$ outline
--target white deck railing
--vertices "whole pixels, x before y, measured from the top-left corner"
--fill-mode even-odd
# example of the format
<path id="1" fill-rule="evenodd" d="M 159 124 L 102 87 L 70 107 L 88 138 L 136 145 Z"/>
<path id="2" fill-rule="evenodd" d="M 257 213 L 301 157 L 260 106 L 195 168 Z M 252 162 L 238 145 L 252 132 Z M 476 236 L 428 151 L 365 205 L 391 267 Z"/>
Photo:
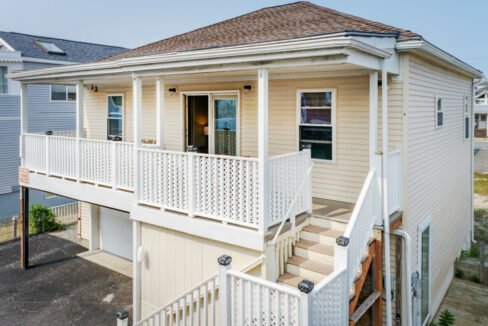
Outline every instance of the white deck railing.
<path id="1" fill-rule="evenodd" d="M 74 202 L 67 204 L 61 205 L 50 207 L 50 208 L 55 216 L 56 220 L 60 223 L 65 224 L 69 224 L 77 222 L 80 214 L 79 209 L 79 202 Z"/>
<path id="2" fill-rule="evenodd" d="M 388 210 L 389 214 L 391 214 L 402 209 L 402 197 L 403 183 L 402 156 L 400 150 L 396 150 L 389 153 L 388 164 L 388 179 L 389 183 L 388 200 Z"/>
<path id="3" fill-rule="evenodd" d="M 290 214 L 286 214 L 311 165 L 311 160 L 308 150 L 269 158 L 269 199 L 267 203 L 270 207 L 266 222 L 261 221 L 260 206 L 266 204 L 260 199 L 259 188 L 258 158 L 250 158 L 169 151 L 144 147 L 137 150 L 138 172 L 135 171 L 135 161 L 134 145 L 130 143 L 60 136 L 33 134 L 23 134 L 23 150 L 24 166 L 34 171 L 123 190 L 135 190 L 136 179 L 138 183 L 137 201 L 142 204 L 216 220 L 224 223 L 265 230 L 270 226 L 280 223 L 283 219 L 311 210 L 311 179 L 309 178 L 294 204 Z"/>

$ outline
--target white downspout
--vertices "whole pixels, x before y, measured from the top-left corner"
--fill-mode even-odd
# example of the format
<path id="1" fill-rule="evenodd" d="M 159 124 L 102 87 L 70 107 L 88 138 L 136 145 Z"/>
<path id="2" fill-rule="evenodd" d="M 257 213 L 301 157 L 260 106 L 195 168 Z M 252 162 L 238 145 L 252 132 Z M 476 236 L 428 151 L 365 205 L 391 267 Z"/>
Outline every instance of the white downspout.
<path id="1" fill-rule="evenodd" d="M 382 72 L 382 125 L 383 169 L 382 173 L 383 177 L 383 212 L 384 234 L 384 246 L 385 268 L 385 281 L 386 303 L 386 326 L 392 326 L 392 311 L 391 278 L 391 271 L 390 260 L 391 256 L 390 249 L 390 227 L 388 203 L 388 114 L 387 97 L 388 87 L 386 65 L 386 59 L 383 59 L 381 64 Z"/>
<path id="2" fill-rule="evenodd" d="M 411 238 L 409 234 L 403 230 L 399 229 L 395 229 L 392 233 L 399 236 L 403 237 L 405 242 L 405 272 L 404 270 L 405 278 L 405 287 L 403 292 L 404 294 L 404 299 L 406 303 L 407 309 L 407 326 L 413 326 L 412 296 L 412 292 L 411 271 Z"/>

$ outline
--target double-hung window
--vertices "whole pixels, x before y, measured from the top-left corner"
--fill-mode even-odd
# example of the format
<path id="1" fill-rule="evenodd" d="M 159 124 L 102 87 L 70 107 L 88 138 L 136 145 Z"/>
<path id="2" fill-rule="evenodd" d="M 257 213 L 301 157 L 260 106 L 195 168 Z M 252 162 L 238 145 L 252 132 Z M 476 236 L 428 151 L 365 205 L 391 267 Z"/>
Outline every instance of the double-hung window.
<path id="1" fill-rule="evenodd" d="M 464 139 L 466 140 L 470 138 L 470 132 L 471 134 L 470 125 L 470 121 L 469 102 L 469 98 L 468 96 L 464 96 L 464 108 L 463 106 L 464 114 Z"/>
<path id="2" fill-rule="evenodd" d="M 61 102 L 70 101 L 75 101 L 76 99 L 76 87 L 74 86 L 62 85 L 51 85 L 51 101 L 63 101 Z"/>
<path id="3" fill-rule="evenodd" d="M 444 115 L 443 108 L 443 99 L 439 97 L 436 97 L 435 100 L 435 124 L 436 128 L 442 127 L 443 125 L 444 118 L 443 113 Z"/>
<path id="4" fill-rule="evenodd" d="M 334 154 L 335 148 L 335 90 L 300 90 L 298 93 L 298 107 L 299 121 L 299 145 L 300 149 L 307 147 L 311 148 L 312 158 L 331 161 L 335 160 Z"/>
<path id="5" fill-rule="evenodd" d="M 8 68 L 5 66 L 0 66 L 0 94 L 8 94 L 8 82 L 7 78 Z"/>
<path id="6" fill-rule="evenodd" d="M 123 104 L 124 100 L 122 95 L 108 95 L 108 106 L 107 129 L 107 140 L 122 140 L 123 134 L 123 111 L 124 113 Z"/>

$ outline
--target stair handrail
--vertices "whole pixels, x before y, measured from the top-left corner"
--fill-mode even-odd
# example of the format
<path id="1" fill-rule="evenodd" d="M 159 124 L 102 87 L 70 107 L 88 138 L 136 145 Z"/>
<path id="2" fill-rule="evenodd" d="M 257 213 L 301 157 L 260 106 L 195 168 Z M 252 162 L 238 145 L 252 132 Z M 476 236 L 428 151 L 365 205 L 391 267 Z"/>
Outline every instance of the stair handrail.
<path id="1" fill-rule="evenodd" d="M 275 245 L 279 236 L 280 235 L 285 223 L 288 219 L 288 217 L 291 213 L 292 209 L 293 209 L 304 186 L 307 182 L 309 177 L 311 174 L 313 167 L 313 162 L 311 162 L 306 174 L 299 186 L 289 207 L 283 218 L 277 231 L 273 239 L 270 244 Z M 292 225 L 292 229 L 296 228 L 295 227 L 295 220 L 293 217 L 291 220 Z"/>

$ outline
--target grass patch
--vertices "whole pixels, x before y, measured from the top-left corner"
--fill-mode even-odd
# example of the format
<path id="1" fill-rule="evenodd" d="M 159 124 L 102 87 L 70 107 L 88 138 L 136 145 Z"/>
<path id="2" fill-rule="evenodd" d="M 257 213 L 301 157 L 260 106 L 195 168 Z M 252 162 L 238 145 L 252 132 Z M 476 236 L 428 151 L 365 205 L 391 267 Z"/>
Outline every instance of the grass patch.
<path id="1" fill-rule="evenodd" d="M 488 174 L 479 173 L 475 173 L 474 176 L 474 192 L 480 195 L 487 196 L 488 196 Z"/>

